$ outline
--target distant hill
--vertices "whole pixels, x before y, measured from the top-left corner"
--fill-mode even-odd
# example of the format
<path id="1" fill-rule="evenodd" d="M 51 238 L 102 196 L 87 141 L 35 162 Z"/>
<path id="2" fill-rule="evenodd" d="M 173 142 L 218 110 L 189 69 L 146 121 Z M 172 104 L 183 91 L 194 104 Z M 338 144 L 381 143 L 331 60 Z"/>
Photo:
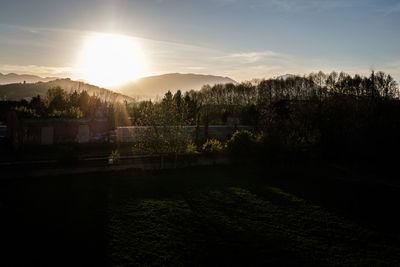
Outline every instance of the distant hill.
<path id="1" fill-rule="evenodd" d="M 180 90 L 184 92 L 192 89 L 197 90 L 201 89 L 202 86 L 207 84 L 212 85 L 220 83 L 232 83 L 236 84 L 237 82 L 227 77 L 193 74 L 185 74 L 173 73 L 171 74 L 166 74 L 162 75 L 145 77 L 129 83 L 113 88 L 114 90 L 138 99 L 150 98 L 154 99 L 158 96 L 162 96 L 169 90 L 173 92 Z"/>
<path id="2" fill-rule="evenodd" d="M 0 74 L 0 99 L 14 100 L 29 99 L 34 96 L 39 95 L 44 96 L 51 87 L 59 86 L 67 91 L 78 90 L 85 90 L 92 94 L 98 95 L 104 99 L 115 99 L 119 101 L 125 100 L 130 101 L 134 99 L 144 99 L 162 97 L 169 89 L 172 93 L 178 90 L 185 92 L 193 89 L 198 91 L 204 85 L 212 85 L 220 83 L 232 83 L 236 84 L 237 82 L 227 77 L 193 74 L 182 74 L 176 73 L 145 77 L 116 87 L 111 88 L 113 91 L 78 81 L 74 81 L 70 79 L 61 79 L 52 77 L 44 78 L 33 75 L 20 75 L 11 73 L 6 75 Z"/>
<path id="3" fill-rule="evenodd" d="M 132 98 L 122 94 L 114 92 L 110 90 L 81 82 L 70 80 L 72 79 L 59 79 L 51 81 L 46 82 L 28 83 L 15 83 L 3 85 L 0 85 L 0 100 L 17 100 L 26 99 L 28 100 L 32 97 L 38 95 L 45 96 L 48 90 L 49 89 L 54 87 L 59 86 L 63 89 L 69 92 L 75 90 L 79 91 L 86 90 L 90 96 L 94 94 L 105 100 L 116 101 L 123 101 L 125 100 L 129 102 L 134 100 Z"/>
<path id="4" fill-rule="evenodd" d="M 57 77 L 49 77 L 43 78 L 38 76 L 32 75 L 23 74 L 21 75 L 13 73 L 5 74 L 0 73 L 0 84 L 22 83 L 26 82 L 27 83 L 46 82 L 58 79 Z"/>

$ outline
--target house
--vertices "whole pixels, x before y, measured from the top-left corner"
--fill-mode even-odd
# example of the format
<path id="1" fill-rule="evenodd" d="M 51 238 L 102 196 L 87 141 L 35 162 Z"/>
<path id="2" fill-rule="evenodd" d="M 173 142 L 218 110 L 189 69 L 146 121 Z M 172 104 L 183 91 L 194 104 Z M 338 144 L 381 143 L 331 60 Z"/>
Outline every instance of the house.
<path id="1" fill-rule="evenodd" d="M 84 143 L 100 141 L 104 141 L 107 139 L 107 135 L 110 129 L 107 119 L 95 119 L 91 120 L 87 119 L 73 119 L 55 118 L 41 119 L 35 118 L 33 119 L 19 118 L 15 112 L 10 112 L 7 119 L 7 136 L 15 145 L 28 144 L 40 144 L 44 145 L 72 143 Z"/>

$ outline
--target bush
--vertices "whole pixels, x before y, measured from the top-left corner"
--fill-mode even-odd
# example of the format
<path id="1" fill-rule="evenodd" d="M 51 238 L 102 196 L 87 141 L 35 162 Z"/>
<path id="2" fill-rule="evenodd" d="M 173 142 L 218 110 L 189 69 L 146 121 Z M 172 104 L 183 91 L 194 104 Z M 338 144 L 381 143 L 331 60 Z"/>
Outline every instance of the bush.
<path id="1" fill-rule="evenodd" d="M 24 106 L 18 106 L 20 107 L 15 107 L 15 111 L 20 115 L 23 117 L 30 118 L 36 118 L 40 117 L 36 110 L 28 108 Z"/>
<path id="2" fill-rule="evenodd" d="M 209 139 L 203 144 L 202 149 L 204 152 L 209 153 L 213 153 L 223 151 L 224 147 L 222 143 L 218 140 L 214 139 Z"/>
<path id="3" fill-rule="evenodd" d="M 187 144 L 186 153 L 191 154 L 196 154 L 198 153 L 196 144 L 192 143 L 194 142 L 190 142 Z"/>
<path id="4" fill-rule="evenodd" d="M 246 154 L 255 152 L 256 144 L 256 140 L 253 134 L 250 132 L 246 130 L 241 130 L 243 131 L 236 131 L 232 136 L 227 142 L 227 150 L 232 153 L 235 154 Z"/>
<path id="5" fill-rule="evenodd" d="M 48 116 L 52 118 L 66 118 L 79 119 L 83 117 L 83 114 L 81 110 L 77 107 L 72 107 L 68 109 L 60 111 L 61 110 L 53 110 Z"/>
<path id="6" fill-rule="evenodd" d="M 114 150 L 114 152 L 113 150 L 109 158 L 109 164 L 118 164 L 120 160 L 120 154 L 118 150 Z"/>

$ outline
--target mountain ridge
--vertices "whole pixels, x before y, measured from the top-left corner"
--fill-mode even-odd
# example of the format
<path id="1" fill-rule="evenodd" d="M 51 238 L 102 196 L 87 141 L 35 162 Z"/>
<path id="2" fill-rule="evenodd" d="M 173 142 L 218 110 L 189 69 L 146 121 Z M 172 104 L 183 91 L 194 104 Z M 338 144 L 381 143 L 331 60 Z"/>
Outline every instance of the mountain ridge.
<path id="1" fill-rule="evenodd" d="M 180 90 L 183 92 L 191 90 L 198 90 L 205 85 L 212 85 L 220 83 L 232 83 L 237 84 L 236 81 L 228 77 L 189 73 L 168 73 L 166 74 L 156 75 L 144 77 L 128 83 L 118 86 L 112 87 L 114 90 L 126 95 L 140 99 L 149 98 L 153 99 L 157 97 L 161 97 L 168 91 L 174 92 Z"/>
<path id="2" fill-rule="evenodd" d="M 41 77 L 36 75 L 26 74 L 20 74 L 12 73 L 4 74 L 0 73 L 0 85 L 6 84 L 19 83 L 30 83 L 43 82 L 47 82 L 53 80 L 59 79 L 61 78 L 55 77 Z"/>
<path id="3" fill-rule="evenodd" d="M 134 100 L 133 98 L 111 90 L 82 82 L 78 81 L 74 81 L 68 78 L 58 79 L 46 82 L 26 83 L 16 83 L 6 84 L 0 85 L 0 99 L 7 100 L 17 100 L 26 99 L 28 100 L 34 96 L 40 95 L 44 97 L 47 93 L 48 89 L 58 86 L 65 90 L 69 92 L 74 90 L 81 91 L 85 90 L 91 95 L 95 95 L 99 96 L 102 100 L 117 101 L 126 101 L 130 102 Z"/>
<path id="4" fill-rule="evenodd" d="M 50 77 L 44 78 L 34 75 L 19 74 L 11 73 L 4 75 L 0 73 L 0 99 L 14 100 L 27 99 L 37 95 L 44 96 L 49 88 L 59 86 L 67 91 L 76 90 L 87 90 L 90 94 L 95 93 L 109 98 L 112 97 L 121 100 L 132 101 L 130 100 L 156 99 L 163 96 L 168 91 L 175 92 L 180 89 L 183 92 L 191 90 L 199 90 L 205 85 L 211 85 L 222 83 L 224 84 L 229 83 L 237 84 L 236 81 L 228 77 L 190 73 L 169 73 L 144 77 L 138 79 L 121 85 L 108 88 L 103 88 L 80 81 L 75 81 L 68 78 L 64 78 Z M 3 77 L 8 77 L 8 80 L 12 80 L 12 83 L 2 84 L 6 79 Z"/>

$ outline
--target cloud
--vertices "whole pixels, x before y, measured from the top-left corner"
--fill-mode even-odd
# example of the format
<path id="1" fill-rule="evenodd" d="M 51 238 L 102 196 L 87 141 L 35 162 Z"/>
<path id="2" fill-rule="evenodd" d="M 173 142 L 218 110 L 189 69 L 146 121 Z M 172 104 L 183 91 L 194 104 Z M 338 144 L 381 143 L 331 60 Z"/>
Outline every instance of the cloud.
<path id="1" fill-rule="evenodd" d="M 192 70 L 205 70 L 206 68 L 207 67 L 199 66 L 189 66 L 191 67 L 187 67 L 187 69 Z"/>
<path id="2" fill-rule="evenodd" d="M 247 80 L 254 78 L 272 77 L 276 75 L 287 73 L 287 71 L 296 69 L 293 65 L 291 56 L 277 51 L 268 50 L 256 51 L 237 51 L 227 52 L 197 45 L 192 45 L 143 39 L 137 39 L 142 42 L 145 49 L 149 49 L 148 58 L 151 65 L 152 74 L 158 74 L 170 72 L 195 72 L 201 74 L 211 74 L 224 76 L 228 76 L 238 81 Z"/>
<path id="3" fill-rule="evenodd" d="M 6 74 L 7 73 L 29 74 L 42 76 L 43 77 L 52 77 L 50 76 L 59 77 L 71 77 L 75 71 L 75 69 L 71 67 L 53 67 L 49 66 L 27 65 L 14 65 L 2 64 L 4 65 L 0 65 L 0 73 Z"/>
<path id="4" fill-rule="evenodd" d="M 292 57 L 279 51 L 275 51 L 268 49 L 256 51 L 232 51 L 228 52 L 213 48 L 204 45 L 148 39 L 134 36 L 129 36 L 133 40 L 142 48 L 146 62 L 146 68 L 142 71 L 147 75 L 153 75 L 172 72 L 181 72 L 183 73 L 194 72 L 201 74 L 211 74 L 224 76 L 228 76 L 238 81 L 262 77 L 274 77 L 272 76 L 286 73 L 294 69 L 292 61 Z M 31 58 L 26 61 L 26 65 L 9 61 L 7 65 L 0 65 L 0 72 L 11 72 L 31 74 L 43 76 L 69 77 L 75 79 L 85 79 L 78 66 L 73 61 L 54 61 L 54 56 L 48 57 L 52 61 L 40 61 L 40 64 L 34 64 L 37 62 Z M 95 32 L 82 31 L 78 31 L 63 29 L 22 28 L 27 31 L 34 30 L 40 33 L 44 32 L 53 36 L 60 34 L 63 36 L 63 40 L 68 36 L 72 36 L 77 40 L 74 46 L 67 42 L 54 42 L 60 45 L 59 50 L 73 57 L 73 51 L 79 50 L 79 40 L 84 40 L 84 36 L 92 34 Z M 65 62 L 66 67 L 55 67 L 63 62 Z M 48 52 L 49 48 L 44 50 L 41 47 L 38 52 L 44 51 Z M 68 51 L 70 47 L 74 48 L 70 51 Z"/>
<path id="5" fill-rule="evenodd" d="M 279 9 L 288 12 L 319 12 L 330 11 L 334 9 L 348 9 L 353 7 L 359 5 L 359 1 L 357 0 L 311 0 L 272 0 L 274 6 Z"/>
<path id="6" fill-rule="evenodd" d="M 268 58 L 282 58 L 287 56 L 284 54 L 269 50 L 264 50 L 266 51 L 258 51 L 248 52 L 234 53 L 223 56 L 218 59 L 233 61 L 237 61 L 241 63 L 254 63 L 259 62 Z"/>
<path id="7" fill-rule="evenodd" d="M 211 0 L 222 5 L 234 5 L 244 7 L 250 7 L 254 9 L 263 8 L 273 9 L 278 11 L 291 12 L 295 12 L 308 10 L 319 11 L 327 10 L 335 8 L 344 8 L 354 6 L 357 0 L 334 0 L 336 1 L 328 0 Z"/>

